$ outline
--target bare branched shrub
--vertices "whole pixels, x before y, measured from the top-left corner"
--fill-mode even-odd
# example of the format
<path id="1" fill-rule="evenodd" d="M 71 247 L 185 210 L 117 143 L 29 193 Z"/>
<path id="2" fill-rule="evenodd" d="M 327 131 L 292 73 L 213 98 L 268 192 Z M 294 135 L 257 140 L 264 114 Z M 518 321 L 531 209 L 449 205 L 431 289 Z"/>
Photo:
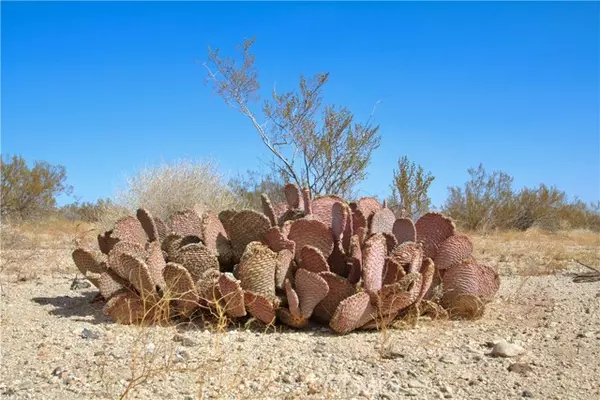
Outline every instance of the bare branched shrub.
<path id="1" fill-rule="evenodd" d="M 260 86 L 255 65 L 255 57 L 251 50 L 255 38 L 245 40 L 238 48 L 242 58 L 223 57 L 218 49 L 208 51 L 208 62 L 203 64 L 207 70 L 207 80 L 213 84 L 213 90 L 230 106 L 236 109 L 248 118 L 273 157 L 270 167 L 273 173 L 302 187 L 308 187 L 313 195 L 334 194 L 347 197 L 358 183 L 365 179 L 372 154 L 379 147 L 381 138 L 378 125 L 372 123 L 375 107 L 365 123 L 358 122 L 356 116 L 348 108 L 323 104 L 323 89 L 329 78 L 329 73 L 317 73 L 311 79 L 301 76 L 298 89 L 287 92 L 272 91 L 272 99 L 263 101 L 262 114 L 252 110 L 254 102 L 259 99 L 258 93 Z"/>
<path id="2" fill-rule="evenodd" d="M 119 189 L 111 202 L 105 205 L 103 214 L 99 221 L 102 228 L 112 226 L 118 218 L 135 213 L 136 209 L 143 207 L 150 211 L 153 215 L 166 219 L 176 211 L 191 207 L 201 213 L 207 210 L 219 211 L 231 208 L 240 208 L 245 206 L 244 202 L 237 198 L 227 185 L 214 162 L 210 160 L 199 161 L 186 159 L 181 159 L 176 161 L 142 168 L 135 174 L 127 179 L 125 187 Z"/>
<path id="3" fill-rule="evenodd" d="M 390 186 L 392 190 L 392 195 L 388 200 L 388 204 L 391 209 L 395 211 L 398 216 L 403 213 L 415 220 L 428 211 L 431 205 L 431 200 L 428 195 L 428 189 L 435 178 L 429 172 L 425 172 L 422 166 L 416 164 L 410 161 L 407 156 L 403 156 L 398 161 L 398 169 L 394 171 L 393 183 Z"/>

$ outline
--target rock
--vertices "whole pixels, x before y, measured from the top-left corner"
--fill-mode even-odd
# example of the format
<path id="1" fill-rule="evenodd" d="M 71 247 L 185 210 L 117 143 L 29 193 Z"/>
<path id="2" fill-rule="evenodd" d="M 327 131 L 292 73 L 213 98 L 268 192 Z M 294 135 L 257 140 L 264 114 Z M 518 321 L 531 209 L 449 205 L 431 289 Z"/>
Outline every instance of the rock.
<path id="1" fill-rule="evenodd" d="M 530 371 L 531 373 L 532 369 L 530 365 L 525 363 L 513 363 L 508 367 L 508 371 L 510 372 L 514 372 L 523 375 L 527 375 Z"/>
<path id="2" fill-rule="evenodd" d="M 190 347 L 197 346 L 199 343 L 193 339 L 189 337 L 178 333 L 174 335 L 172 340 L 175 342 L 181 343 L 183 345 L 181 346 Z"/>
<path id="3" fill-rule="evenodd" d="M 65 367 L 59 366 L 54 369 L 51 374 L 53 375 L 51 376 L 59 376 L 65 372 L 67 372 L 67 370 Z"/>
<path id="4" fill-rule="evenodd" d="M 84 328 L 81 332 L 80 337 L 84 339 L 98 339 L 100 338 L 100 334 L 96 331 L 91 330 L 86 328 Z"/>
<path id="5" fill-rule="evenodd" d="M 490 355 L 494 357 L 515 357 L 525 352 L 524 348 L 516 344 L 507 342 L 503 340 L 495 344 L 491 351 Z"/>
<path id="6" fill-rule="evenodd" d="M 359 396 L 367 399 L 371 398 L 371 396 L 369 392 L 365 389 L 361 389 L 360 393 L 359 391 Z"/>
<path id="7" fill-rule="evenodd" d="M 592 338 L 594 334 L 594 333 L 590 331 L 591 332 L 579 333 L 577 336 L 577 338 Z"/>
<path id="8" fill-rule="evenodd" d="M 528 391 L 529 390 L 524 390 L 521 395 L 523 397 L 529 398 L 533 398 L 533 396 L 532 392 Z"/>
<path id="9" fill-rule="evenodd" d="M 155 350 L 156 346 L 151 342 L 147 344 L 145 348 L 147 354 L 152 354 Z"/>
<path id="10" fill-rule="evenodd" d="M 70 290 L 77 290 L 86 289 L 91 287 L 91 283 L 87 280 L 83 278 L 77 278 L 77 277 L 73 279 L 73 280 L 70 287 Z"/>
<path id="11" fill-rule="evenodd" d="M 182 363 L 188 361 L 190 357 L 190 355 L 186 350 L 182 348 L 177 348 L 174 354 L 174 362 L 177 363 Z"/>

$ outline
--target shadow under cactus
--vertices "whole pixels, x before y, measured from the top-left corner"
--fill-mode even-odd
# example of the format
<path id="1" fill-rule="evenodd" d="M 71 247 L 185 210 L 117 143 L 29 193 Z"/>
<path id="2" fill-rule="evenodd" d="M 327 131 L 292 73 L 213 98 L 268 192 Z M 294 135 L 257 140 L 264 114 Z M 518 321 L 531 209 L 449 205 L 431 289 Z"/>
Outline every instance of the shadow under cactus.
<path id="1" fill-rule="evenodd" d="M 102 309 L 104 305 L 102 302 L 94 301 L 98 292 L 89 292 L 84 294 L 71 296 L 43 297 L 33 297 L 32 301 L 42 306 L 46 306 L 50 305 L 55 307 L 49 311 L 50 314 L 65 318 L 69 318 L 75 321 L 83 321 L 98 324 L 106 323 L 112 321 L 110 318 L 103 314 Z"/>

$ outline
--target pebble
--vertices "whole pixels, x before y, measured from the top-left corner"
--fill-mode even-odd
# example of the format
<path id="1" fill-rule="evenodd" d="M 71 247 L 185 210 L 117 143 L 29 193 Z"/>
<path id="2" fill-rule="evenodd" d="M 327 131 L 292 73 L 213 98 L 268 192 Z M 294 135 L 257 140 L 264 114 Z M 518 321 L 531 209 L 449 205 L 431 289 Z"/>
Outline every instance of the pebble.
<path id="1" fill-rule="evenodd" d="M 91 330 L 87 328 L 83 328 L 83 329 L 81 332 L 80 337 L 84 339 L 98 339 L 100 338 L 100 334 L 97 331 Z"/>
<path id="2" fill-rule="evenodd" d="M 514 372 L 523 375 L 527 375 L 530 371 L 531 373 L 532 369 L 530 365 L 525 363 L 513 363 L 508 367 L 508 371 L 510 372 Z"/>
<path id="3" fill-rule="evenodd" d="M 189 347 L 197 346 L 199 343 L 195 340 L 185 335 L 177 333 L 173 337 L 173 341 L 176 342 L 180 343 L 184 346 Z"/>
<path id="4" fill-rule="evenodd" d="M 156 347 L 152 342 L 151 342 L 147 344 L 145 348 L 147 354 L 150 354 L 154 352 Z"/>
<path id="5" fill-rule="evenodd" d="M 490 354 L 491 356 L 498 357 L 515 357 L 525 352 L 525 349 L 519 345 L 502 340 L 494 345 Z"/>
<path id="6" fill-rule="evenodd" d="M 529 398 L 533 398 L 533 393 L 527 390 L 524 390 L 521 395 L 523 397 Z"/>
<path id="7" fill-rule="evenodd" d="M 73 279 L 73 280 L 70 287 L 70 290 L 77 290 L 86 289 L 91 287 L 91 283 L 87 280 L 82 278 L 77 278 L 77 277 Z"/>
<path id="8" fill-rule="evenodd" d="M 176 363 L 180 363 L 188 361 L 190 359 L 190 355 L 187 350 L 186 350 L 182 348 L 178 348 L 175 352 L 174 357 L 174 362 Z"/>

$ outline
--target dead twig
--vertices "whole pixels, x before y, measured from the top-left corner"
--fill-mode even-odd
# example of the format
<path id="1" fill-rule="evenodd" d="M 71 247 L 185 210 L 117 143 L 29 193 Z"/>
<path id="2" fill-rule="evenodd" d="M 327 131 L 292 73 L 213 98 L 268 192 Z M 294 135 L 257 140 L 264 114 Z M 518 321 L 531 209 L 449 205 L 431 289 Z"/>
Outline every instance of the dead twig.
<path id="1" fill-rule="evenodd" d="M 583 263 L 578 260 L 573 260 L 583 266 L 593 271 L 591 272 L 578 273 L 574 276 L 572 280 L 575 283 L 587 283 L 596 282 L 600 281 L 600 270 L 594 267 L 587 265 Z"/>

